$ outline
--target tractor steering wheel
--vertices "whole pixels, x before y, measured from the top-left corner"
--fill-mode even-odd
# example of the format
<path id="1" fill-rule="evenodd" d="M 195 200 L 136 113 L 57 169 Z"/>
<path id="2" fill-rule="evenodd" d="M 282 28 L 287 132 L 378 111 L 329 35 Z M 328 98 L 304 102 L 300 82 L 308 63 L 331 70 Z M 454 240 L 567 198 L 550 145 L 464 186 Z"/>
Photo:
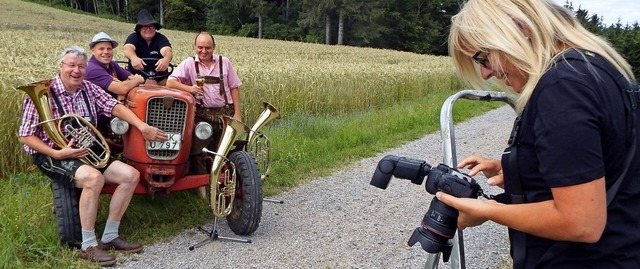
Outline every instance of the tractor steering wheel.
<path id="1" fill-rule="evenodd" d="M 131 61 L 115 61 L 119 64 L 125 64 L 127 70 L 133 74 L 140 74 L 145 80 L 152 79 L 158 81 L 165 79 L 171 74 L 175 66 L 170 62 L 166 71 L 160 72 L 155 72 L 155 65 L 159 59 L 153 58 L 140 58 L 144 61 L 146 70 L 135 70 L 131 64 Z"/>

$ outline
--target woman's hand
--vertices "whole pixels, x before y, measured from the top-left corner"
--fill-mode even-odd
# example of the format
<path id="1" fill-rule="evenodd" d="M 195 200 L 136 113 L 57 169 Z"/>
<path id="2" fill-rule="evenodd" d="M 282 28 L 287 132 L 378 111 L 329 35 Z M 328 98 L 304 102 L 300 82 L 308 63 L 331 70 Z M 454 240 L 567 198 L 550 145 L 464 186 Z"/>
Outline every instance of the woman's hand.
<path id="1" fill-rule="evenodd" d="M 459 229 L 463 229 L 467 227 L 471 227 L 480 225 L 488 220 L 485 213 L 489 211 L 491 207 L 499 205 L 495 200 L 485 200 L 469 198 L 459 198 L 440 191 L 436 193 L 437 199 L 446 204 L 457 209 L 459 213 L 457 224 Z"/>
<path id="2" fill-rule="evenodd" d="M 490 160 L 483 157 L 474 155 L 466 158 L 457 165 L 458 168 L 466 168 L 471 169 L 468 174 L 473 177 L 478 173 L 482 172 L 487 179 L 487 183 L 492 186 L 498 186 L 504 189 L 504 181 L 501 164 L 500 160 Z"/>

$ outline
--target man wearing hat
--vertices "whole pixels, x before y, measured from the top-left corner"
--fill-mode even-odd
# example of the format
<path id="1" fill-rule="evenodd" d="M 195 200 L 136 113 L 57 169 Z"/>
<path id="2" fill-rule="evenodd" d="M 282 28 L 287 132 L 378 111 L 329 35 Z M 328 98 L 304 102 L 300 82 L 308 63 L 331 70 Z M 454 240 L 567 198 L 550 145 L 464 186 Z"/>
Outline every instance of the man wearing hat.
<path id="1" fill-rule="evenodd" d="M 104 32 L 100 32 L 93 37 L 89 45 L 92 55 L 88 61 L 86 73 L 86 79 L 99 86 L 113 97 L 119 99 L 118 96 L 126 95 L 130 90 L 139 85 L 144 83 L 145 79 L 139 74 L 133 75 L 113 61 L 113 49 L 118 46 L 118 42 L 114 40 Z M 108 132 L 109 128 L 108 126 L 111 119 L 103 116 L 98 118 L 97 128 L 104 133 Z"/>
<path id="2" fill-rule="evenodd" d="M 130 60 L 129 65 L 129 69 L 134 73 L 143 75 L 146 78 L 154 74 L 159 84 L 163 85 L 167 78 L 170 74 L 167 70 L 172 59 L 172 50 L 171 45 L 167 37 L 156 31 L 161 29 L 163 26 L 156 21 L 148 10 L 142 8 L 137 15 L 137 23 L 133 32 L 127 37 L 124 47 L 124 54 Z M 152 60 L 144 60 L 142 59 L 154 59 Z"/>

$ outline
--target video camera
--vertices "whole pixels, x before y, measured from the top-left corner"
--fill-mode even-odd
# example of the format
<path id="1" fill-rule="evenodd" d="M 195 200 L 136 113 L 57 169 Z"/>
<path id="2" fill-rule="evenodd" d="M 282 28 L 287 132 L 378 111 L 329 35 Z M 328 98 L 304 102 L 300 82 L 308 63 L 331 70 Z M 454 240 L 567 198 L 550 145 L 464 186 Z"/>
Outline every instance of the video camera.
<path id="1" fill-rule="evenodd" d="M 438 190 L 459 198 L 476 198 L 483 195 L 483 190 L 472 177 L 446 165 L 441 164 L 433 168 L 424 161 L 391 155 L 387 155 L 379 161 L 370 184 L 382 189 L 386 189 L 392 176 L 403 179 L 409 179 L 413 184 L 421 185 L 426 175 L 427 179 L 425 186 L 427 192 L 434 195 Z M 458 210 L 443 203 L 434 197 L 431 202 L 427 212 L 424 216 L 420 226 L 415 229 L 408 242 L 409 247 L 419 241 L 423 249 L 429 253 L 443 253 L 443 261 L 447 262 L 451 254 L 453 244 L 451 240 L 457 229 Z"/>

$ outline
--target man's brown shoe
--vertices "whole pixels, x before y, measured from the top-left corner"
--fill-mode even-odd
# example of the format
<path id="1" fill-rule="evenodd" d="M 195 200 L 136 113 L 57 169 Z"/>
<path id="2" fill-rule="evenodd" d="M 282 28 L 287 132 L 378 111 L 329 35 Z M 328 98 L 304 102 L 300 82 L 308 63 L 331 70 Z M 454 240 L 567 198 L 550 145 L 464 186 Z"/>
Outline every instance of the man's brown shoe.
<path id="1" fill-rule="evenodd" d="M 78 258 L 102 265 L 103 266 L 108 266 L 112 265 L 116 263 L 116 259 L 108 253 L 97 247 L 92 246 L 83 251 L 81 249 L 78 255 Z"/>
<path id="2" fill-rule="evenodd" d="M 108 243 L 100 243 L 100 248 L 103 250 L 114 250 L 118 251 L 122 253 L 136 253 L 140 252 L 143 248 L 143 245 L 138 243 L 130 243 L 123 240 L 119 237 L 115 238 L 115 239 Z"/>

